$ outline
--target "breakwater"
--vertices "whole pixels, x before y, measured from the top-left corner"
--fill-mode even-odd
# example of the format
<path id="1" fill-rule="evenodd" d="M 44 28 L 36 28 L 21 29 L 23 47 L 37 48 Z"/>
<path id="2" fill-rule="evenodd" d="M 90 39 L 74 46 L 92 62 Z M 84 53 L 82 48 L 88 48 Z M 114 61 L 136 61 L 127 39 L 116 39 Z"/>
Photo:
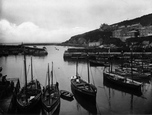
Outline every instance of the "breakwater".
<path id="1" fill-rule="evenodd" d="M 21 55 L 25 53 L 27 55 L 40 56 L 44 56 L 48 54 L 48 53 L 45 47 L 41 48 L 35 47 L 36 46 L 32 47 L 21 45 L 0 45 L 0 52 L 1 50 L 0 55 L 1 56 L 16 55 Z"/>

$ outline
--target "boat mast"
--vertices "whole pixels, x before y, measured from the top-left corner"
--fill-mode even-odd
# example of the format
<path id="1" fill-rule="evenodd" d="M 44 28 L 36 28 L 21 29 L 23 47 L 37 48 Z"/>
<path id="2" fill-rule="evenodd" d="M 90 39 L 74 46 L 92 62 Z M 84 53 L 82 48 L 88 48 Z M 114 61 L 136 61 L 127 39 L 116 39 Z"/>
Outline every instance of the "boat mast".
<path id="1" fill-rule="evenodd" d="M 48 85 L 50 89 L 50 78 L 49 67 L 49 62 L 48 65 Z"/>
<path id="2" fill-rule="evenodd" d="M 48 64 L 48 86 L 49 98 L 49 105 L 50 103 L 50 79 L 49 66 L 49 62 Z"/>
<path id="3" fill-rule="evenodd" d="M 25 80 L 25 91 L 27 87 L 27 76 L 26 65 L 26 61 L 25 50 L 25 46 L 24 49 L 24 68 Z"/>
<path id="4" fill-rule="evenodd" d="M 90 83 L 90 79 L 89 72 L 89 66 L 88 55 L 87 56 L 87 63 L 88 75 L 88 83 Z"/>
<path id="5" fill-rule="evenodd" d="M 78 75 L 78 59 L 77 57 L 76 68 L 76 78 Z"/>
<path id="6" fill-rule="evenodd" d="M 26 65 L 26 61 L 25 50 L 25 46 L 22 47 L 24 47 L 23 51 L 24 49 L 24 68 L 25 80 L 25 92 L 23 93 L 27 94 L 27 76 Z M 25 98 L 26 102 L 28 102 L 27 97 L 26 95 Z"/>
<path id="7" fill-rule="evenodd" d="M 53 86 L 53 63 L 52 61 L 52 65 L 51 78 L 51 86 Z"/>
<path id="8" fill-rule="evenodd" d="M 32 56 L 31 58 L 31 81 L 33 81 L 33 67 L 32 60 Z"/>

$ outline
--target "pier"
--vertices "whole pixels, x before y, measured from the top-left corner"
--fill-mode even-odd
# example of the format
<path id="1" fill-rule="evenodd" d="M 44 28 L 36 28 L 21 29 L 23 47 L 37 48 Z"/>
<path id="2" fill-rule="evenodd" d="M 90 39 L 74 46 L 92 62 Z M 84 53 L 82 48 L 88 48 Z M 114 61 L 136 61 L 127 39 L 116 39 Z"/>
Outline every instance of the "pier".
<path id="1" fill-rule="evenodd" d="M 46 49 L 46 47 L 40 48 L 39 48 L 35 46 L 31 47 L 27 46 L 20 44 L 22 45 L 0 45 L 0 50 L 1 50 L 0 54 L 0 58 L 1 56 L 16 55 L 23 55 L 24 52 L 26 55 L 41 56 L 46 56 L 48 53 Z"/>

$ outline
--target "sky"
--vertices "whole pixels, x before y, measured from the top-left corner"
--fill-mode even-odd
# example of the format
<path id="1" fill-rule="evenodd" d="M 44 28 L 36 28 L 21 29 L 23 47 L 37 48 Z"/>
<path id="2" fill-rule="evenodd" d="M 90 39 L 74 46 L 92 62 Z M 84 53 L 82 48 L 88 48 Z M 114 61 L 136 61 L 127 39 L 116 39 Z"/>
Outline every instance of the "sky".
<path id="1" fill-rule="evenodd" d="M 148 14 L 152 13 L 152 0 L 0 0 L 0 43 L 5 43 L 28 42 L 34 42 L 38 43 L 43 42 L 43 43 L 48 42 L 63 42 L 71 38 L 72 36 L 84 33 L 89 31 L 94 30 L 99 28 L 101 24 L 105 23 L 110 25 L 122 21 L 132 19 Z"/>

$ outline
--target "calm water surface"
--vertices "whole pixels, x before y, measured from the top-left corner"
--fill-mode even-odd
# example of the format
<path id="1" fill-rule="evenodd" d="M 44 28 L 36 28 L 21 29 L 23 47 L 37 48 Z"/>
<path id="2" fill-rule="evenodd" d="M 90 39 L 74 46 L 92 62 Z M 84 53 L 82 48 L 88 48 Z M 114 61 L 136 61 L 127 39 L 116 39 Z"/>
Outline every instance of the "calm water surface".
<path id="1" fill-rule="evenodd" d="M 142 90 L 143 91 L 143 95 L 142 96 L 138 96 L 131 93 L 127 93 L 108 85 L 107 86 L 105 82 L 104 84 L 103 75 L 103 67 L 90 67 L 90 78 L 92 83 L 94 83 L 97 88 L 96 106 L 97 114 L 132 114 L 130 113 L 139 114 L 152 114 L 152 109 L 151 111 L 152 103 L 152 79 L 149 83 L 145 83 Z M 69 47 L 55 46 L 46 46 L 46 47 L 48 51 L 48 55 L 44 57 L 33 57 L 33 67 L 34 77 L 38 79 L 42 85 L 43 86 L 47 85 L 46 84 L 47 65 L 49 62 L 51 67 L 51 63 L 53 60 L 54 66 L 54 82 L 58 81 L 60 90 L 66 90 L 71 92 L 70 80 L 71 76 L 75 75 L 76 73 L 76 63 L 71 61 L 64 61 L 63 56 L 64 51 Z M 22 54 L 17 56 L 0 57 L 0 64 L 3 68 L 3 74 L 6 74 L 8 77 L 13 78 L 19 78 L 22 86 L 24 85 L 24 73 L 23 58 Z M 59 115 L 80 115 L 88 115 L 93 114 L 88 106 L 90 105 L 85 101 L 85 99 L 81 100 L 78 100 L 74 99 L 73 101 L 69 101 L 61 99 L 61 102 Z M 84 62 L 80 62 L 78 68 L 79 73 L 82 77 L 83 79 L 87 81 L 87 64 Z M 31 56 L 26 56 L 27 62 L 28 80 L 30 80 L 30 60 Z"/>

